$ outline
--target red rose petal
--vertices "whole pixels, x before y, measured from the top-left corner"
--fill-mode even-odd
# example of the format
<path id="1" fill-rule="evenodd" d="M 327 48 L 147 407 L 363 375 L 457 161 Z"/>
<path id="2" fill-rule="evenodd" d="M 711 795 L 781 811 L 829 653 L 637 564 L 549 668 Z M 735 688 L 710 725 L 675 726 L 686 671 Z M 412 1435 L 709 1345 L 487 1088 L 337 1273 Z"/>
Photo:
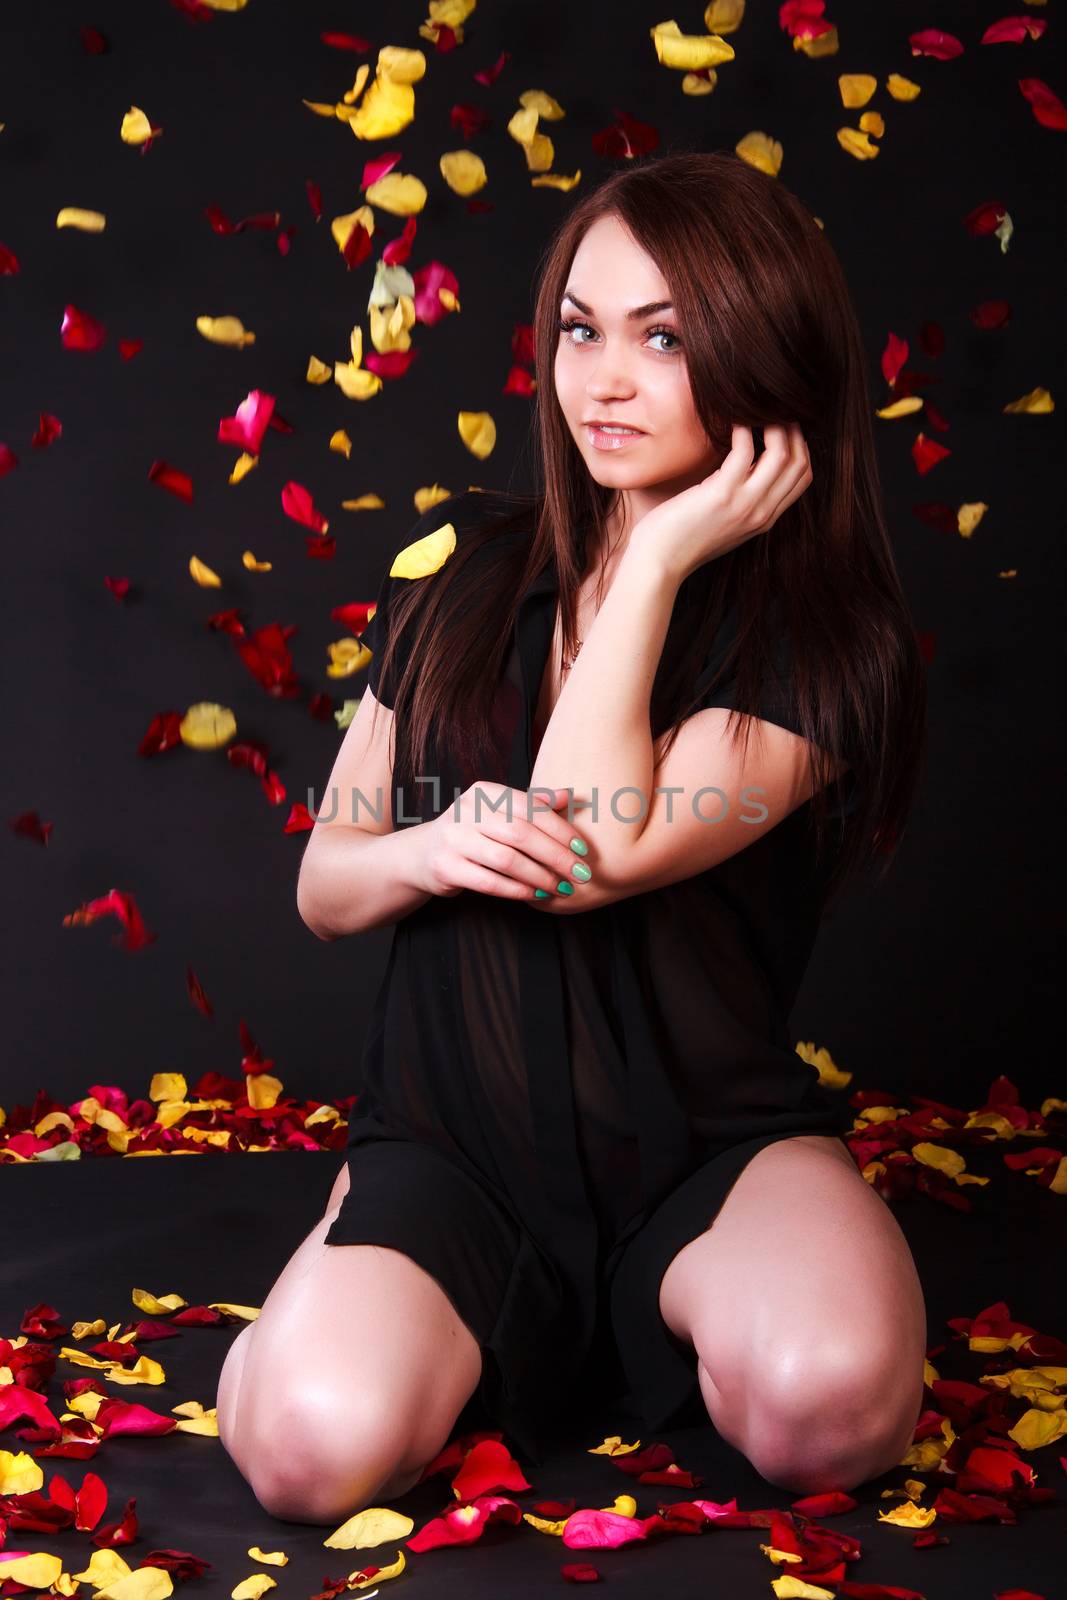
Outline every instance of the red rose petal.
<path id="1" fill-rule="evenodd" d="M 193 501 L 193 485 L 189 476 L 172 467 L 165 460 L 157 460 L 152 463 L 148 475 L 150 481 L 157 483 L 188 503 Z"/>
<path id="2" fill-rule="evenodd" d="M 61 328 L 61 339 L 65 347 L 72 350 L 91 351 L 101 348 L 106 339 L 106 330 L 103 324 L 73 305 L 68 304 L 65 308 Z"/>

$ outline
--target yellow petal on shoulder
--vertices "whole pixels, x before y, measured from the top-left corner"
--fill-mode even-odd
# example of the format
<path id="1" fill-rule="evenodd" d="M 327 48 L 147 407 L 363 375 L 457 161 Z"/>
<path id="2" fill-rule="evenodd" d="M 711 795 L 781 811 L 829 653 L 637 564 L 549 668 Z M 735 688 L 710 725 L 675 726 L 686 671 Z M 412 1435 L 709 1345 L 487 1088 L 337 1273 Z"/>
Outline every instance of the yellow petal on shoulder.
<path id="1" fill-rule="evenodd" d="M 259 1600 L 262 1595 L 271 1589 L 277 1587 L 277 1581 L 265 1573 L 255 1573 L 238 1583 L 231 1591 L 231 1600 Z"/>
<path id="2" fill-rule="evenodd" d="M 182 742 L 189 747 L 200 750 L 212 750 L 220 748 L 229 742 L 236 732 L 237 724 L 232 710 L 217 703 L 201 702 L 190 706 L 179 724 L 179 731 Z M 247 1081 L 251 1089 L 252 1078 Z"/>
<path id="3" fill-rule="evenodd" d="M 957 512 L 957 522 L 958 530 L 961 536 L 967 538 L 971 537 L 983 518 L 985 513 L 988 509 L 988 504 L 982 502 L 962 503 Z"/>
<path id="4" fill-rule="evenodd" d="M 439 160 L 439 170 L 452 191 L 462 196 L 473 194 L 484 187 L 488 181 L 484 162 L 480 156 L 468 150 L 456 150 L 443 153 Z"/>
<path id="5" fill-rule="evenodd" d="M 871 74 L 839 74 L 838 85 L 843 106 L 850 109 L 865 106 L 877 89 L 877 79 Z"/>
<path id="6" fill-rule="evenodd" d="M 549 187 L 566 192 L 571 190 L 580 182 L 582 174 L 580 168 L 571 176 L 548 173 L 532 178 L 530 182 L 530 187 Z"/>
<path id="7" fill-rule="evenodd" d="M 393 215 L 406 216 L 420 213 L 425 207 L 427 196 L 426 187 L 416 175 L 392 171 L 367 188 L 365 192 L 368 203 Z"/>
<path id="8" fill-rule="evenodd" d="M 772 176 L 777 176 L 781 167 L 784 153 L 782 144 L 761 131 L 754 130 L 742 137 L 735 147 L 735 152 L 752 166 Z"/>
<path id="9" fill-rule="evenodd" d="M 670 68 L 691 71 L 703 70 L 736 58 L 734 48 L 718 35 L 683 35 L 674 20 L 657 24 L 649 30 L 660 63 Z"/>
<path id="10" fill-rule="evenodd" d="M 140 107 L 132 106 L 123 117 L 120 129 L 120 136 L 124 142 L 134 145 L 143 144 L 151 135 L 151 124 L 145 112 Z"/>
<path id="11" fill-rule="evenodd" d="M 1021 413 L 1046 414 L 1054 411 L 1054 402 L 1049 389 L 1042 387 L 1036 387 L 1027 394 L 1012 402 L 1005 405 L 1003 409 L 1005 413 Z"/>
<path id="12" fill-rule="evenodd" d="M 906 1504 L 899 1506 L 888 1512 L 878 1512 L 878 1521 L 909 1528 L 927 1528 L 936 1520 L 937 1513 L 934 1508 L 924 1508 L 909 1500 Z"/>
<path id="13" fill-rule="evenodd" d="M 389 570 L 389 576 L 417 579 L 435 573 L 452 554 L 456 546 L 455 528 L 451 522 L 445 522 L 439 528 L 408 545 L 397 554 Z"/>
<path id="14" fill-rule="evenodd" d="M 556 99 L 543 90 L 532 89 L 524 91 L 519 97 L 520 104 L 525 108 L 534 110 L 540 118 L 551 121 L 560 120 L 567 115 Z"/>
<path id="15" fill-rule="evenodd" d="M 922 90 L 919 84 L 893 72 L 887 77 L 886 86 L 889 93 L 896 101 L 913 101 L 921 94 Z"/>
<path id="16" fill-rule="evenodd" d="M 14 1556 L 0 1564 L 0 1570 L 5 1578 L 10 1578 L 32 1589 L 47 1590 L 58 1580 L 63 1569 L 62 1558 L 45 1552 L 36 1552 L 26 1555 Z M 19 1490 L 5 1491 L 15 1493 L 24 1492 Z"/>
<path id="17" fill-rule="evenodd" d="M 327 643 L 329 663 L 326 669 L 327 676 L 333 679 L 345 678 L 353 675 L 369 664 L 372 656 L 370 649 L 351 636 Z"/>
<path id="18" fill-rule="evenodd" d="M 242 348 L 255 342 L 255 332 L 247 331 L 239 318 L 229 315 L 214 317 L 205 315 L 196 317 L 196 326 L 201 335 L 211 342 L 238 348 Z"/>
<path id="19" fill-rule="evenodd" d="M 865 132 L 849 127 L 838 128 L 836 136 L 841 147 L 847 152 L 859 160 L 869 160 L 875 158 L 879 152 L 878 147 L 871 144 Z"/>
<path id="20" fill-rule="evenodd" d="M 99 233 L 105 230 L 106 223 L 105 215 L 96 211 L 72 207 L 63 207 L 56 216 L 56 228 L 73 227 L 84 232 Z"/>
<path id="21" fill-rule="evenodd" d="M 345 429 L 338 429 L 331 436 L 329 443 L 330 450 L 344 455 L 347 460 L 351 457 L 352 442 Z"/>
<path id="22" fill-rule="evenodd" d="M 306 381 L 313 384 L 320 385 L 330 381 L 332 374 L 332 367 L 328 364 L 321 361 L 316 356 L 310 355 L 306 374 Z"/>
<path id="23" fill-rule="evenodd" d="M 228 480 L 230 484 L 239 483 L 251 471 L 258 465 L 259 457 L 243 451 L 235 463 Z"/>
<path id="24" fill-rule="evenodd" d="M 344 1522 L 322 1541 L 324 1546 L 337 1549 L 375 1548 L 383 1544 L 396 1542 L 408 1537 L 415 1525 L 411 1518 L 390 1508 L 378 1506 L 370 1506 L 356 1513 Z M 378 1572 L 375 1581 L 380 1577 Z"/>
<path id="25" fill-rule="evenodd" d="M 459 412 L 457 419 L 457 426 L 461 439 L 470 452 L 480 459 L 486 459 L 491 453 L 496 443 L 496 427 L 490 412 Z"/>
<path id="26" fill-rule="evenodd" d="M 221 587 L 221 580 L 217 574 L 194 555 L 189 560 L 189 571 L 195 582 L 202 587 Z"/>
<path id="27" fill-rule="evenodd" d="M 883 408 L 876 408 L 875 414 L 879 417 L 885 419 L 893 419 L 912 414 L 922 408 L 924 402 L 921 396 L 911 395 L 902 397 Z"/>
<path id="28" fill-rule="evenodd" d="M 258 561 L 251 550 L 246 549 L 242 555 L 242 564 L 247 570 L 255 572 L 268 572 L 273 570 L 272 563 L 268 561 Z"/>
<path id="29" fill-rule="evenodd" d="M 42 1471 L 34 1457 L 25 1451 L 11 1452 L 0 1448 L 0 1495 L 21 1495 L 42 1489 L 44 1479 Z M 9 1564 L 5 1563 L 0 1570 L 7 1574 L 9 1570 Z"/>

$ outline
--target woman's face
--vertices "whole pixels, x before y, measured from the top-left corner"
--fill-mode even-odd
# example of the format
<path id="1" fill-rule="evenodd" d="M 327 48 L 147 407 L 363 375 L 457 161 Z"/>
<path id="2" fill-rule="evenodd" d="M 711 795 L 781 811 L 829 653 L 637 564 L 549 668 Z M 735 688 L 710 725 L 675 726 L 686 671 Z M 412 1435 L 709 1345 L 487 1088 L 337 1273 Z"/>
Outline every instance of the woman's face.
<path id="1" fill-rule="evenodd" d="M 694 409 L 684 349 L 673 309 L 661 303 L 670 301 L 670 291 L 654 261 L 636 242 L 616 216 L 601 217 L 586 233 L 576 251 L 559 311 L 560 319 L 577 325 L 559 333 L 554 366 L 555 388 L 565 420 L 592 476 L 603 485 L 622 490 L 633 522 L 659 502 L 711 473 L 721 461 Z M 592 434 L 590 419 L 607 420 L 642 430 L 612 447 Z M 634 319 L 626 316 L 633 308 L 654 306 Z"/>

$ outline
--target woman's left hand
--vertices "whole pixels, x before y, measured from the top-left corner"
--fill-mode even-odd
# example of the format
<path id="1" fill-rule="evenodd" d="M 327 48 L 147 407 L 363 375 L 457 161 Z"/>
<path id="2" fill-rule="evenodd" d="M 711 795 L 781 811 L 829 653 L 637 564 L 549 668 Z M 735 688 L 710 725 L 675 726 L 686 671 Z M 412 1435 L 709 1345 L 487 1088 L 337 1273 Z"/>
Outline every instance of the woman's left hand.
<path id="1" fill-rule="evenodd" d="M 633 526 L 632 539 L 655 554 L 680 584 L 695 569 L 741 544 L 755 534 L 767 531 L 813 480 L 808 450 L 799 425 L 768 424 L 764 429 L 765 449 L 756 465 L 752 430 L 743 425 L 733 424 L 731 450 L 714 473 L 651 509 Z"/>

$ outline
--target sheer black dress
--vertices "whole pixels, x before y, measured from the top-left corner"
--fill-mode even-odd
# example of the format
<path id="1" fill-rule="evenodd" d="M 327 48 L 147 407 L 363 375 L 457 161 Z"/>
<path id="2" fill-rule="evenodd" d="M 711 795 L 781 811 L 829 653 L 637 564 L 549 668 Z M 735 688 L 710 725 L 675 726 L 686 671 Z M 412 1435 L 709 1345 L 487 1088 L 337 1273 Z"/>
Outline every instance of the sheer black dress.
<path id="1" fill-rule="evenodd" d="M 790 1042 L 787 1019 L 817 936 L 821 896 L 807 820 L 810 801 L 719 866 L 671 885 L 562 919 L 523 904 L 469 891 L 431 899 L 397 923 L 366 1035 L 347 1142 L 350 1188 L 325 1238 L 329 1245 L 372 1243 L 402 1250 L 436 1279 L 483 1348 L 482 1381 L 458 1423 L 492 1422 L 536 1463 L 581 1420 L 615 1433 L 632 1417 L 647 1434 L 666 1425 L 681 1408 L 707 1421 L 697 1384 L 695 1353 L 671 1334 L 658 1311 L 659 1282 L 675 1253 L 708 1226 L 745 1163 L 766 1143 L 801 1132 L 842 1136 L 853 1120 L 841 1094 L 827 1090 Z M 501 768 L 478 776 L 527 789 L 540 734 L 533 721 L 555 622 L 558 583 L 553 563 L 524 592 L 495 708 L 503 734 Z M 487 493 L 467 492 L 440 503 L 417 520 L 405 545 L 451 520 L 460 539 L 491 503 Z M 383 705 L 394 703 L 379 670 L 392 593 L 407 581 L 386 574 L 363 639 L 374 651 L 367 683 Z M 429 784 L 394 800 L 394 826 L 414 826 L 439 814 L 454 798 L 446 760 L 437 808 Z M 752 713 L 797 730 L 786 659 Z M 700 681 L 710 680 L 727 643 L 716 639 Z M 735 705 L 729 680 L 704 705 Z"/>

